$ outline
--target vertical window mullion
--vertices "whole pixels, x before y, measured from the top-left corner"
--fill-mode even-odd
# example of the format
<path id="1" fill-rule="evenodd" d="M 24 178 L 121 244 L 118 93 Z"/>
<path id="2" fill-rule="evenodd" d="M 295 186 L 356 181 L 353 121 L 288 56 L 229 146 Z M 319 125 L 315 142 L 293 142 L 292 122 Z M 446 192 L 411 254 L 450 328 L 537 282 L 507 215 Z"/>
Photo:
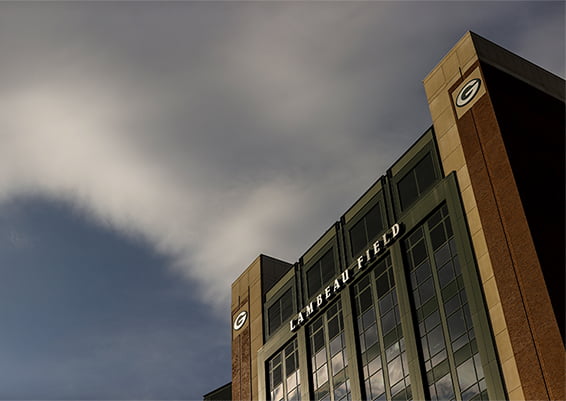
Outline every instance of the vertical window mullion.
<path id="1" fill-rule="evenodd" d="M 323 318 L 324 336 L 325 346 L 326 360 L 327 362 L 326 367 L 328 379 L 329 388 L 330 396 L 331 401 L 335 401 L 334 400 L 332 377 L 333 373 L 331 367 L 331 363 L 330 342 L 328 326 L 328 316 L 326 312 Z"/>
<path id="2" fill-rule="evenodd" d="M 451 382 L 456 400 L 461 400 L 461 392 L 458 383 L 455 366 L 454 356 L 452 349 L 449 330 L 447 322 L 447 317 L 443 306 L 444 304 L 443 296 L 438 275 L 438 267 L 436 263 L 434 251 L 430 234 L 431 230 L 427 223 L 425 224 L 424 231 L 425 245 L 427 249 L 429 261 L 431 268 L 432 279 L 434 283 L 434 291 L 437 301 L 440 319 L 444 340 L 444 345 L 446 352 L 446 358 L 449 362 L 449 370 L 451 377 Z M 442 222 L 438 224 L 443 224 Z"/>
<path id="3" fill-rule="evenodd" d="M 365 242 L 368 243 L 370 239 L 370 236 L 368 226 L 368 222 L 367 215 L 363 217 L 364 222 L 365 238 Z M 370 210 L 371 212 L 371 209 Z"/>
<path id="4" fill-rule="evenodd" d="M 382 374 L 384 382 L 385 389 L 386 399 L 390 400 L 392 396 L 391 391 L 391 383 L 390 383 L 387 360 L 385 353 L 384 335 L 383 328 L 381 320 L 381 313 L 379 303 L 379 299 L 377 291 L 377 287 L 376 282 L 377 278 L 375 275 L 374 271 L 372 271 L 370 277 L 370 285 L 374 306 L 374 310 L 376 317 L 376 322 L 378 334 L 378 339 L 379 343 L 380 353 L 379 357 L 381 361 L 382 370 Z"/>

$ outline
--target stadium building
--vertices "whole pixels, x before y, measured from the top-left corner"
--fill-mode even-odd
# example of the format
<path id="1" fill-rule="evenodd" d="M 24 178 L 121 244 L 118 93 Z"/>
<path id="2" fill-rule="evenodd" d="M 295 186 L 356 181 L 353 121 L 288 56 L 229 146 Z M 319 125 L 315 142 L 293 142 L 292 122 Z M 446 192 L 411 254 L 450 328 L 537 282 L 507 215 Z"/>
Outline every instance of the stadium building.
<path id="1" fill-rule="evenodd" d="M 564 80 L 469 31 L 423 80 L 433 124 L 294 264 L 260 255 L 232 285 L 232 372 L 231 395 L 233 400 L 549 400 L 565 400 L 564 298 L 564 143 L 565 129 Z M 210 399 L 230 393 L 228 385 L 204 397 Z"/>

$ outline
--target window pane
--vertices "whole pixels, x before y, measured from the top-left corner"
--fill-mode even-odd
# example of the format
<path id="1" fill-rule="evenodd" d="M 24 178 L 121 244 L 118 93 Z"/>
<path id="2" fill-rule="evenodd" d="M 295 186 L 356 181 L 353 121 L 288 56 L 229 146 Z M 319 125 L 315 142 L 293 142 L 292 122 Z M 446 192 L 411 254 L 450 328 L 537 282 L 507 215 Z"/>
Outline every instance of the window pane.
<path id="1" fill-rule="evenodd" d="M 330 250 L 322 257 L 321 262 L 322 281 L 321 285 L 323 285 L 335 276 L 335 272 L 334 259 L 332 250 Z"/>
<path id="2" fill-rule="evenodd" d="M 287 377 L 287 389 L 294 389 L 297 385 L 297 375 L 298 374 L 294 373 L 293 374 Z"/>
<path id="3" fill-rule="evenodd" d="M 296 347 L 295 342 L 291 342 L 285 349 L 285 355 L 288 357 L 292 356 L 294 351 L 295 351 Z"/>
<path id="4" fill-rule="evenodd" d="M 334 317 L 328 321 L 328 334 L 330 339 L 332 339 L 340 332 L 340 328 L 338 316 Z"/>
<path id="5" fill-rule="evenodd" d="M 368 241 L 372 239 L 378 235 L 383 229 L 383 225 L 380 208 L 380 204 L 378 202 L 367 214 L 365 218 L 366 222 L 367 231 L 368 237 Z"/>
<path id="6" fill-rule="evenodd" d="M 450 316 L 447 320 L 448 327 L 451 339 L 453 340 L 457 338 L 461 335 L 466 331 L 466 325 L 464 320 L 464 316 L 461 308 L 457 312 Z"/>
<path id="7" fill-rule="evenodd" d="M 446 359 L 447 354 L 445 349 L 442 350 L 442 351 L 438 353 L 432 358 L 431 359 L 431 366 L 436 366 Z"/>
<path id="8" fill-rule="evenodd" d="M 425 191 L 434 183 L 435 179 L 435 173 L 433 165 L 432 160 L 431 154 L 429 153 L 419 162 L 415 168 L 416 176 L 418 187 L 419 193 L 423 193 Z"/>
<path id="9" fill-rule="evenodd" d="M 332 363 L 332 370 L 334 376 L 344 368 L 344 358 L 342 353 L 339 353 L 333 357 L 331 361 Z"/>
<path id="10" fill-rule="evenodd" d="M 343 333 L 342 336 L 338 336 L 331 341 L 330 344 L 330 348 L 331 356 L 334 356 L 337 352 L 341 351 L 343 347 L 343 343 L 342 341 Z"/>
<path id="11" fill-rule="evenodd" d="M 316 372 L 316 387 L 317 389 L 327 382 L 328 380 L 328 375 L 327 366 L 323 364 L 323 367 Z"/>
<path id="12" fill-rule="evenodd" d="M 389 276 L 386 274 L 381 275 L 377 280 L 377 291 L 378 297 L 380 297 L 384 295 L 389 291 L 390 287 Z"/>
<path id="13" fill-rule="evenodd" d="M 386 350 L 386 357 L 387 361 L 391 361 L 395 356 L 399 355 L 400 351 L 400 343 L 398 342 L 396 342 Z"/>
<path id="14" fill-rule="evenodd" d="M 368 365 L 368 371 L 369 375 L 371 375 L 381 368 L 381 359 L 382 358 L 378 357 L 370 361 Z"/>
<path id="15" fill-rule="evenodd" d="M 381 320 L 383 333 L 386 334 L 392 329 L 396 326 L 396 324 L 394 310 L 391 310 L 384 315 L 383 316 Z"/>
<path id="16" fill-rule="evenodd" d="M 418 243 L 413 247 L 411 251 L 413 258 L 413 266 L 417 266 L 423 261 L 427 258 L 427 253 L 425 244 L 424 240 Z"/>
<path id="17" fill-rule="evenodd" d="M 409 247 L 413 246 L 424 237 L 423 227 L 418 227 L 413 234 L 411 234 L 409 238 L 406 240 Z"/>
<path id="18" fill-rule="evenodd" d="M 370 347 L 377 342 L 377 326 L 373 324 L 365 333 L 365 339 L 366 347 Z"/>
<path id="19" fill-rule="evenodd" d="M 372 288 L 368 287 L 362 291 L 359 296 L 360 313 L 361 312 L 363 312 L 373 304 L 372 298 L 371 289 Z"/>
<path id="20" fill-rule="evenodd" d="M 439 281 L 441 286 L 442 287 L 451 282 L 455 277 L 454 271 L 452 263 L 448 263 L 438 270 Z"/>
<path id="21" fill-rule="evenodd" d="M 438 326 L 428 334 L 428 338 L 430 349 L 430 355 L 434 355 L 445 347 L 444 342 L 444 336 L 442 332 L 442 326 Z"/>
<path id="22" fill-rule="evenodd" d="M 280 383 L 282 382 L 282 372 L 281 365 L 279 365 L 273 370 L 272 375 L 273 381 L 273 385 L 276 386 Z"/>
<path id="23" fill-rule="evenodd" d="M 365 312 L 362 317 L 363 327 L 364 330 L 368 329 L 369 327 L 375 324 L 375 313 L 373 308 L 372 308 Z"/>
<path id="24" fill-rule="evenodd" d="M 476 383 L 477 379 L 474 367 L 473 359 L 469 359 L 457 368 L 458 380 L 461 389 L 464 390 L 471 386 L 472 384 Z"/>
<path id="25" fill-rule="evenodd" d="M 429 262 L 425 262 L 415 269 L 416 281 L 419 284 L 426 280 L 427 278 L 431 276 L 431 271 Z"/>
<path id="26" fill-rule="evenodd" d="M 447 315 L 451 314 L 454 311 L 461 305 L 460 298 L 459 299 L 458 295 L 455 295 L 445 303 L 445 310 Z"/>
<path id="27" fill-rule="evenodd" d="M 381 297 L 379 301 L 379 307 L 380 311 L 382 314 L 388 311 L 393 307 L 395 301 L 396 303 L 396 299 L 394 295 L 394 292 L 391 292 L 385 296 Z"/>
<path id="28" fill-rule="evenodd" d="M 350 238 L 352 250 L 352 255 L 355 256 L 365 248 L 367 241 L 365 230 L 365 222 L 363 217 L 359 222 L 354 225 L 350 231 Z"/>
<path id="29" fill-rule="evenodd" d="M 408 174 L 399 181 L 398 186 L 399 193 L 401 204 L 402 209 L 404 209 L 416 200 L 418 196 L 418 190 L 416 181 L 414 176 L 414 172 L 410 171 Z"/>
<path id="30" fill-rule="evenodd" d="M 297 401 L 301 398 L 299 398 L 299 393 L 297 388 L 293 389 L 288 395 L 288 401 Z"/>
<path id="31" fill-rule="evenodd" d="M 271 392 L 273 401 L 278 401 L 283 399 L 283 387 L 281 383 L 279 386 L 278 386 Z"/>
<path id="32" fill-rule="evenodd" d="M 320 267 L 319 262 L 312 267 L 312 268 L 307 271 L 307 280 L 308 294 L 309 298 L 316 294 L 316 293 L 322 286 Z"/>
<path id="33" fill-rule="evenodd" d="M 440 315 L 438 311 L 435 312 L 425 319 L 425 327 L 427 331 L 431 331 L 436 325 L 440 323 Z"/>
<path id="34" fill-rule="evenodd" d="M 454 397 L 454 392 L 453 388 L 450 373 L 440 379 L 436 383 L 436 389 L 437 395 L 439 400 L 452 400 Z"/>
<path id="35" fill-rule="evenodd" d="M 293 307 L 292 290 L 288 289 L 283 295 L 281 298 L 281 322 L 286 321 L 293 313 Z"/>
<path id="36" fill-rule="evenodd" d="M 314 334 L 313 339 L 314 352 L 318 352 L 324 345 L 324 334 L 323 330 L 320 330 Z"/>
<path id="37" fill-rule="evenodd" d="M 378 373 L 373 376 L 370 379 L 371 392 L 374 397 L 381 394 L 385 391 L 383 376 L 383 375 Z"/>
<path id="38" fill-rule="evenodd" d="M 327 348 L 324 348 L 318 352 L 315 357 L 315 360 L 316 368 L 319 368 L 325 364 L 327 360 L 326 349 Z"/>
<path id="39" fill-rule="evenodd" d="M 270 334 L 274 332 L 281 324 L 280 305 L 279 301 L 275 303 L 275 304 L 270 307 L 269 306 L 268 312 L 269 328 L 269 332 Z"/>
<path id="40" fill-rule="evenodd" d="M 437 267 L 440 267 L 444 265 L 450 258 L 451 257 L 449 245 L 447 242 L 443 247 L 435 251 L 435 259 Z M 444 233 L 443 227 L 444 226 L 440 225 L 436 228 L 441 228 L 443 233 Z M 443 240 L 441 244 L 445 242 L 445 238 L 443 235 Z M 431 233 L 431 240 L 432 238 L 432 231 Z"/>
<path id="41" fill-rule="evenodd" d="M 293 354 L 292 354 L 285 360 L 286 368 L 285 366 L 286 372 L 286 376 L 288 376 L 296 370 L 296 360 Z"/>
<path id="42" fill-rule="evenodd" d="M 475 385 L 462 392 L 462 400 L 464 401 L 468 401 L 472 399 L 472 398 L 476 396 L 480 393 L 479 386 L 477 385 Z"/>
<path id="43" fill-rule="evenodd" d="M 391 263 L 389 258 L 387 258 L 382 261 L 378 263 L 378 264 L 374 269 L 374 274 L 377 278 L 379 276 L 386 271 L 390 264 Z"/>
<path id="44" fill-rule="evenodd" d="M 401 358 L 397 357 L 388 364 L 388 371 L 391 385 L 395 384 L 396 383 L 403 378 L 403 374 L 401 362 Z"/>
<path id="45" fill-rule="evenodd" d="M 432 278 L 430 278 L 425 282 L 418 287 L 419 288 L 419 292 L 421 303 L 424 303 L 434 295 L 434 284 Z"/>

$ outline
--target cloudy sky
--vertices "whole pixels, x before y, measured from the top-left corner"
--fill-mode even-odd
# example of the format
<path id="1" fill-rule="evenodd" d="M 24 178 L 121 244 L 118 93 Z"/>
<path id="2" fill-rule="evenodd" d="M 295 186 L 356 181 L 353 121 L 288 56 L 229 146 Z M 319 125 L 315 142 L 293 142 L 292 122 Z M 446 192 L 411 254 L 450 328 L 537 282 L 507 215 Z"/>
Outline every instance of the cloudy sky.
<path id="1" fill-rule="evenodd" d="M 0 399 L 196 399 L 231 380 L 229 303 L 229 285 L 260 252 L 294 262 L 431 123 L 421 81 L 466 31 L 470 29 L 564 78 L 564 2 L 554 2 L 142 2 L 9 2 L 0 2 Z"/>

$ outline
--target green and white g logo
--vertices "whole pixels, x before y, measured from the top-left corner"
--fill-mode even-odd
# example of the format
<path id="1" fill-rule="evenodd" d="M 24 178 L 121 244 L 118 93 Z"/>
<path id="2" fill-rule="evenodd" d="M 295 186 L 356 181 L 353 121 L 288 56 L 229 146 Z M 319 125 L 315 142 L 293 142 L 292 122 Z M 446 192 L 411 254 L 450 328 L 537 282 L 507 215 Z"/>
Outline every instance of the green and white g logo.
<path id="1" fill-rule="evenodd" d="M 235 318 L 234 322 L 233 327 L 236 331 L 242 328 L 244 325 L 247 319 L 247 312 L 245 311 L 243 311 Z"/>
<path id="2" fill-rule="evenodd" d="M 471 80 L 467 83 L 464 86 L 460 91 L 456 99 L 455 103 L 457 107 L 463 107 L 469 103 L 472 100 L 479 90 L 481 85 L 481 80 L 478 78 L 476 78 Z"/>

